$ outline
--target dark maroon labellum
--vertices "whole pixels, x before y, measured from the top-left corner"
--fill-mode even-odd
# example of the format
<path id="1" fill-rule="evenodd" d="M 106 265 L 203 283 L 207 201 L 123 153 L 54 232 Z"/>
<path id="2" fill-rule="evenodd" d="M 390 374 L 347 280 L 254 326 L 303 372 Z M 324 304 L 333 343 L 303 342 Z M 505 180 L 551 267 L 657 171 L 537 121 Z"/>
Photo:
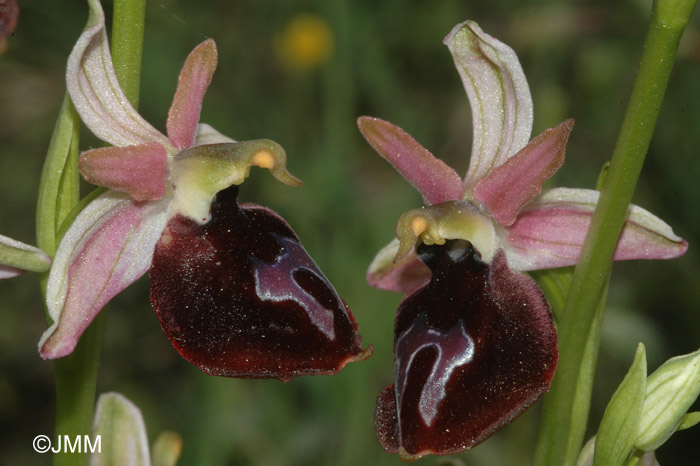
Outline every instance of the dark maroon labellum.
<path id="1" fill-rule="evenodd" d="M 211 207 L 211 220 L 202 226 L 180 214 L 169 221 L 155 250 L 151 273 L 151 301 L 165 333 L 182 356 L 209 374 L 234 377 L 275 378 L 286 381 L 296 376 L 337 373 L 346 363 L 368 357 L 372 349 L 363 350 L 353 314 L 305 250 L 288 224 L 273 211 L 256 205 L 239 205 L 237 201 L 238 188 L 234 186 L 218 193 Z"/>
<path id="2" fill-rule="evenodd" d="M 404 299 L 398 308 L 395 326 L 395 383 L 383 390 L 379 397 L 375 418 L 378 436 L 386 451 L 397 452 L 405 459 L 415 459 L 426 454 L 452 454 L 470 449 L 512 420 L 541 397 L 549 389 L 558 357 L 555 328 L 546 300 L 534 281 L 522 274 L 509 270 L 503 253 L 499 251 L 491 265 L 485 264 L 469 242 L 461 240 L 451 240 L 442 245 L 420 245 L 417 252 L 420 259 L 430 268 L 432 275 L 429 283 Z"/>

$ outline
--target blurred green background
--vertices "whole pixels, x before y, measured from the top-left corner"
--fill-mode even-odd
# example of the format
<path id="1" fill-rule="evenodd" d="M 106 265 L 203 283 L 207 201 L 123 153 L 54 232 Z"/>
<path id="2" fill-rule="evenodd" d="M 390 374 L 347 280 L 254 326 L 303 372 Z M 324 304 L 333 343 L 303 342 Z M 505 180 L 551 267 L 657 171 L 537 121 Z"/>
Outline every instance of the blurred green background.
<path id="1" fill-rule="evenodd" d="M 348 366 L 336 376 L 297 379 L 287 383 L 207 377 L 179 357 L 161 331 L 148 300 L 148 279 L 144 278 L 110 303 L 98 391 L 120 391 L 142 408 L 151 441 L 165 428 L 184 436 L 181 465 L 397 465 L 401 460 L 383 452 L 374 434 L 373 411 L 378 390 L 391 382 L 393 313 L 402 296 L 369 288 L 362 277 L 375 252 L 390 239 L 400 212 L 421 205 L 421 197 L 372 151 L 355 127 L 357 115 L 379 116 L 403 127 L 428 148 L 463 173 L 466 169 L 471 145 L 470 110 L 443 38 L 457 22 L 475 19 L 485 31 L 512 46 L 521 59 L 535 101 L 535 134 L 571 116 L 576 119 L 564 166 L 552 181 L 552 186 L 593 187 L 600 167 L 610 156 L 636 68 L 651 2 L 647 0 L 554 2 L 550 0 L 428 1 L 412 0 L 196 1 L 152 0 L 148 3 L 141 99 L 141 114 L 162 130 L 180 67 L 190 50 L 208 36 L 217 40 L 220 64 L 204 103 L 201 119 L 235 139 L 272 138 L 288 151 L 290 171 L 306 183 L 296 190 L 276 182 L 266 173 L 255 170 L 242 189 L 242 198 L 273 208 L 286 218 L 354 312 L 366 343 L 376 346 L 372 359 Z M 650 370 L 673 355 L 690 352 L 700 347 L 700 260 L 696 246 L 700 237 L 700 20 L 697 13 L 684 38 L 635 201 L 664 218 L 691 246 L 679 261 L 616 263 L 598 368 L 591 422 L 594 432 L 605 404 L 631 363 L 637 341 L 646 342 Z M 34 211 L 39 174 L 63 93 L 65 61 L 88 16 L 83 0 L 22 0 L 18 26 L 0 63 L 0 233 L 34 244 Z M 51 460 L 32 451 L 32 438 L 53 432 L 54 400 L 51 363 L 39 359 L 35 345 L 46 326 L 36 276 L 30 274 L 0 282 L 0 463 L 10 465 L 45 465 Z M 476 449 L 453 459 L 472 465 L 529 464 L 536 430 L 536 407 Z M 662 465 L 700 465 L 700 427 L 676 434 L 658 453 Z M 295 27 L 309 60 L 294 55 Z M 83 130 L 82 149 L 102 144 Z M 418 464 L 459 464 L 430 456 Z M 315 21 L 298 22 L 307 14 L 315 15 Z M 112 2 L 104 1 L 109 18 Z"/>

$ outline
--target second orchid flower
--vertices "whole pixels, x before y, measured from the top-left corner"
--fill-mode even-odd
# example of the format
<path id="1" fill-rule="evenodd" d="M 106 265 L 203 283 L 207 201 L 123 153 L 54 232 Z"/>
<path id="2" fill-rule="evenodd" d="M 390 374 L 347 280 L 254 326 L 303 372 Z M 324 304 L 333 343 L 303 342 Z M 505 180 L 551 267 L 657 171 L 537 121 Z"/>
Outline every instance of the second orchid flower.
<path id="1" fill-rule="evenodd" d="M 596 190 L 541 187 L 562 165 L 573 120 L 568 120 L 530 140 L 533 118 L 533 107 L 529 88 L 516 54 L 511 48 L 482 31 L 476 23 L 470 21 L 457 25 L 445 39 L 463 83 L 472 108 L 473 144 L 469 168 L 464 179 L 400 128 L 378 118 L 360 117 L 357 126 L 373 148 L 422 194 L 426 206 L 403 213 L 398 222 L 395 239 L 377 254 L 366 276 L 372 287 L 409 293 L 397 310 L 394 340 L 394 383 L 380 394 L 376 414 L 377 432 L 385 449 L 412 460 L 428 453 L 445 454 L 460 452 L 473 447 L 529 407 L 549 389 L 557 359 L 556 335 L 549 307 L 537 285 L 521 271 L 570 266 L 577 261 L 599 194 Z M 666 223 L 638 206 L 631 206 L 613 259 L 666 259 L 682 255 L 688 246 Z"/>

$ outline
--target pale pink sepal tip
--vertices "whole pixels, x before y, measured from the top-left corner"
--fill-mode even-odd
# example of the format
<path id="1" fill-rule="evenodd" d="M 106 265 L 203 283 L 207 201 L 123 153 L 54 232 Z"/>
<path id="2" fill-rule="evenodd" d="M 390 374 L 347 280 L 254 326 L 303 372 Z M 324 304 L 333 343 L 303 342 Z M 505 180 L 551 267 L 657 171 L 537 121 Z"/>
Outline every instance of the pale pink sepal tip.
<path id="1" fill-rule="evenodd" d="M 196 47 L 187 58 L 179 77 L 177 89 L 169 112 L 166 126 L 169 139 L 176 148 L 181 149 L 192 147 L 194 143 L 203 100 L 217 65 L 217 51 L 216 44 L 212 39 L 208 39 Z"/>
<path id="2" fill-rule="evenodd" d="M 459 175 L 454 170 L 432 154 L 401 128 L 378 118 L 362 116 L 357 121 L 360 131 L 373 148 L 384 158 L 408 181 L 421 193 L 427 204 L 435 204 L 447 201 L 460 199 L 463 191 L 462 181 Z"/>

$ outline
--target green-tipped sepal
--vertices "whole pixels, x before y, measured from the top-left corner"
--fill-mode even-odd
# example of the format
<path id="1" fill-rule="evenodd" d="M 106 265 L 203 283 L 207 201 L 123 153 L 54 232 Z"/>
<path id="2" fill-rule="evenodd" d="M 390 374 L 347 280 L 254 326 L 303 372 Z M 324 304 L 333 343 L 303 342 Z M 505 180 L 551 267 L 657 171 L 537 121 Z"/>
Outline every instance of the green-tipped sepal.
<path id="1" fill-rule="evenodd" d="M 44 272 L 50 268 L 51 264 L 51 258 L 43 251 L 35 247 L 20 242 L 6 236 L 0 235 L 0 278 L 8 278 L 17 275 L 23 271 Z"/>

